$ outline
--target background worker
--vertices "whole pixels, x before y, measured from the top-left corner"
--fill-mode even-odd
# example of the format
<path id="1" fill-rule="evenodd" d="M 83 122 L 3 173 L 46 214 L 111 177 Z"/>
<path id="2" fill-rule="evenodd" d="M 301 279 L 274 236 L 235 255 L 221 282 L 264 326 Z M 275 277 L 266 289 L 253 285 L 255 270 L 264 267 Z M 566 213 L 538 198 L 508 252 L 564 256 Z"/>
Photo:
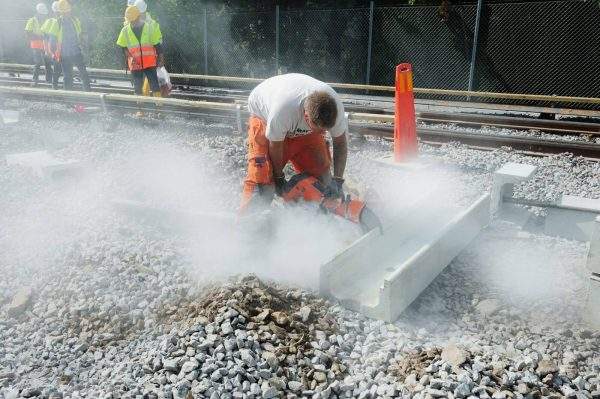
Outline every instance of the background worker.
<path id="1" fill-rule="evenodd" d="M 248 99 L 248 106 L 250 113 L 248 136 L 248 170 L 242 194 L 241 213 L 259 206 L 269 205 L 275 193 L 282 195 L 286 181 L 282 170 L 289 160 L 297 173 L 306 173 L 320 180 L 328 187 L 330 192 L 341 195 L 347 155 L 347 123 L 345 119 L 344 107 L 337 93 L 327 84 L 304 74 L 286 74 L 269 78 L 257 86 L 251 93 Z M 333 177 L 330 170 L 331 156 L 325 138 L 327 130 L 332 138 L 333 144 Z"/>
<path id="2" fill-rule="evenodd" d="M 149 12 L 147 12 L 147 3 L 143 0 L 135 0 L 134 4 L 140 12 L 140 18 L 145 22 L 151 24 L 155 24 L 158 32 L 161 32 L 160 26 L 157 21 L 152 18 Z M 145 97 L 150 95 L 150 88 L 149 81 L 145 77 L 142 89 L 142 93 Z M 160 34 L 160 40 L 161 46 L 163 41 L 162 36 L 162 32 Z"/>
<path id="3" fill-rule="evenodd" d="M 141 95 L 145 76 L 147 78 L 154 97 L 161 97 L 160 88 L 158 80 L 156 68 L 163 64 L 162 44 L 161 46 L 162 35 L 157 24 L 151 24 L 142 20 L 140 10 L 135 6 L 128 6 L 125 12 L 125 18 L 128 24 L 122 28 L 116 44 L 122 48 L 126 59 L 128 68 L 131 72 L 133 78 L 135 94 Z"/>
<path id="4" fill-rule="evenodd" d="M 46 80 L 49 84 L 52 80 L 52 71 L 50 59 L 46 57 L 44 49 L 44 34 L 42 30 L 42 27 L 46 21 L 48 10 L 45 4 L 39 3 L 36 7 L 36 15 L 28 20 L 25 29 L 32 53 L 35 65 L 33 75 L 33 81 L 36 86 L 38 82 L 41 66 L 44 65 L 46 77 Z"/>
<path id="5" fill-rule="evenodd" d="M 42 25 L 41 30 L 43 34 L 44 42 L 44 52 L 46 57 L 50 62 L 52 67 L 52 71 L 54 71 L 58 68 L 60 72 L 60 63 L 55 62 L 51 49 L 50 38 L 50 31 L 53 25 L 56 21 L 58 16 L 58 1 L 54 1 L 51 6 L 52 17 L 47 18 Z M 53 81 L 53 73 L 49 81 Z"/>
<path id="6" fill-rule="evenodd" d="M 72 90 L 73 86 L 73 66 L 77 66 L 81 78 L 84 91 L 90 91 L 90 81 L 84 61 L 82 50 L 82 32 L 81 23 L 79 19 L 71 15 L 72 9 L 70 3 L 66 0 L 59 0 L 57 7 L 60 15 L 50 30 L 51 46 L 55 61 L 61 64 L 64 77 L 64 86 L 65 90 Z M 56 87 L 60 73 L 55 70 L 53 84 Z"/>

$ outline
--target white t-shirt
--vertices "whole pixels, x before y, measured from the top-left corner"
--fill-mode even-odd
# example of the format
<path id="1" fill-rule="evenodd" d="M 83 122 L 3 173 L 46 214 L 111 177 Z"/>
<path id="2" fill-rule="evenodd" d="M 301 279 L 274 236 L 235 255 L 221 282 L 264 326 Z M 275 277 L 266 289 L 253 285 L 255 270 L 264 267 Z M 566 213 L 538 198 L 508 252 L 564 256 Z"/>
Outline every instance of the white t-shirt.
<path id="1" fill-rule="evenodd" d="M 327 84 L 304 74 L 291 73 L 272 77 L 264 81 L 254 88 L 248 99 L 248 108 L 251 114 L 259 117 L 267 122 L 266 137 L 272 141 L 282 141 L 287 137 L 295 137 L 310 134 L 310 129 L 304 118 L 304 100 L 311 94 L 317 91 L 325 91 L 331 94 L 337 104 L 337 118 L 334 126 L 328 131 L 332 137 L 339 137 L 347 131 L 347 125 L 343 103 L 335 91 Z"/>

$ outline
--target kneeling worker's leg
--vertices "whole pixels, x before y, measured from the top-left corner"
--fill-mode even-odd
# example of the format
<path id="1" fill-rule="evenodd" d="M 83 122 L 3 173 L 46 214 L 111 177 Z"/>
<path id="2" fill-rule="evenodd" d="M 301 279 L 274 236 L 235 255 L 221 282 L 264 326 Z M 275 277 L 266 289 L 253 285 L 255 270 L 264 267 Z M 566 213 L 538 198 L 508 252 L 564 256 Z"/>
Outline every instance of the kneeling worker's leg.
<path id="1" fill-rule="evenodd" d="M 274 188 L 272 176 L 272 167 L 268 151 L 269 147 L 268 140 L 265 135 L 266 129 L 266 123 L 259 118 L 253 116 L 249 118 L 248 141 L 248 165 L 247 176 L 244 185 L 240 209 L 241 214 L 246 212 L 251 208 L 270 204 L 274 193 Z"/>
<path id="2" fill-rule="evenodd" d="M 323 135 L 313 133 L 308 135 L 295 138 L 289 140 L 290 153 L 291 153 L 290 159 L 297 173 L 307 173 L 322 180 L 324 184 L 329 184 L 331 177 L 330 167 L 331 163 L 331 157 L 328 146 Z"/>

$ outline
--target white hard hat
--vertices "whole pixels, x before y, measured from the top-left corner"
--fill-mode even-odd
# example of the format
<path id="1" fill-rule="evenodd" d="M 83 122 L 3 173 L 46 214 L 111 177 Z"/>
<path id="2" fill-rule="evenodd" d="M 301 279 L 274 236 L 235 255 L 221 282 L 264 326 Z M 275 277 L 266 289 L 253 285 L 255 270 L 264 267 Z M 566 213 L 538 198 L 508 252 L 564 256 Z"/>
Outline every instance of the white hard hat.
<path id="1" fill-rule="evenodd" d="M 135 0 L 127 0 L 127 6 L 133 6 L 135 4 Z"/>
<path id="2" fill-rule="evenodd" d="M 37 3 L 36 9 L 37 13 L 44 15 L 48 14 L 48 10 L 47 6 L 43 3 L 39 3 L 38 5 Z"/>
<path id="3" fill-rule="evenodd" d="M 145 13 L 147 9 L 147 5 L 144 0 L 136 0 L 134 4 L 139 10 L 141 13 Z"/>
<path id="4" fill-rule="evenodd" d="M 54 1 L 51 6 L 53 12 L 58 13 L 58 6 L 59 2 L 58 1 Z"/>

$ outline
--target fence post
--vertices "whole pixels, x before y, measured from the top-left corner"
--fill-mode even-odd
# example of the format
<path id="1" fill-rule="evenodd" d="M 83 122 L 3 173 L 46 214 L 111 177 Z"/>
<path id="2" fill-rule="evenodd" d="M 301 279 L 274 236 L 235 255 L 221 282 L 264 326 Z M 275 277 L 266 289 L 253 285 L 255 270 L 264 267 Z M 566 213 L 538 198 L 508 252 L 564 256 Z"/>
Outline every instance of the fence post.
<path id="1" fill-rule="evenodd" d="M 276 4 L 275 13 L 275 74 L 278 75 L 279 73 L 279 55 L 280 33 L 280 6 Z"/>
<path id="2" fill-rule="evenodd" d="M 203 21 L 203 25 L 204 47 L 204 74 L 208 76 L 208 39 L 207 18 L 207 8 L 204 8 Z"/>
<path id="3" fill-rule="evenodd" d="M 482 10 L 483 0 L 478 0 L 477 9 L 476 22 L 474 32 L 473 43 L 472 48 L 471 61 L 469 74 L 468 91 L 472 91 L 473 90 L 476 59 L 478 45 L 478 41 L 480 24 L 480 19 Z"/>
<path id="4" fill-rule="evenodd" d="M 0 33 L 0 62 L 5 62 L 4 55 L 4 38 L 2 33 Z"/>
<path id="5" fill-rule="evenodd" d="M 368 40 L 368 49 L 367 60 L 366 73 L 365 84 L 370 84 L 370 73 L 371 67 L 372 47 L 373 28 L 374 10 L 374 1 L 370 1 L 369 23 Z"/>

